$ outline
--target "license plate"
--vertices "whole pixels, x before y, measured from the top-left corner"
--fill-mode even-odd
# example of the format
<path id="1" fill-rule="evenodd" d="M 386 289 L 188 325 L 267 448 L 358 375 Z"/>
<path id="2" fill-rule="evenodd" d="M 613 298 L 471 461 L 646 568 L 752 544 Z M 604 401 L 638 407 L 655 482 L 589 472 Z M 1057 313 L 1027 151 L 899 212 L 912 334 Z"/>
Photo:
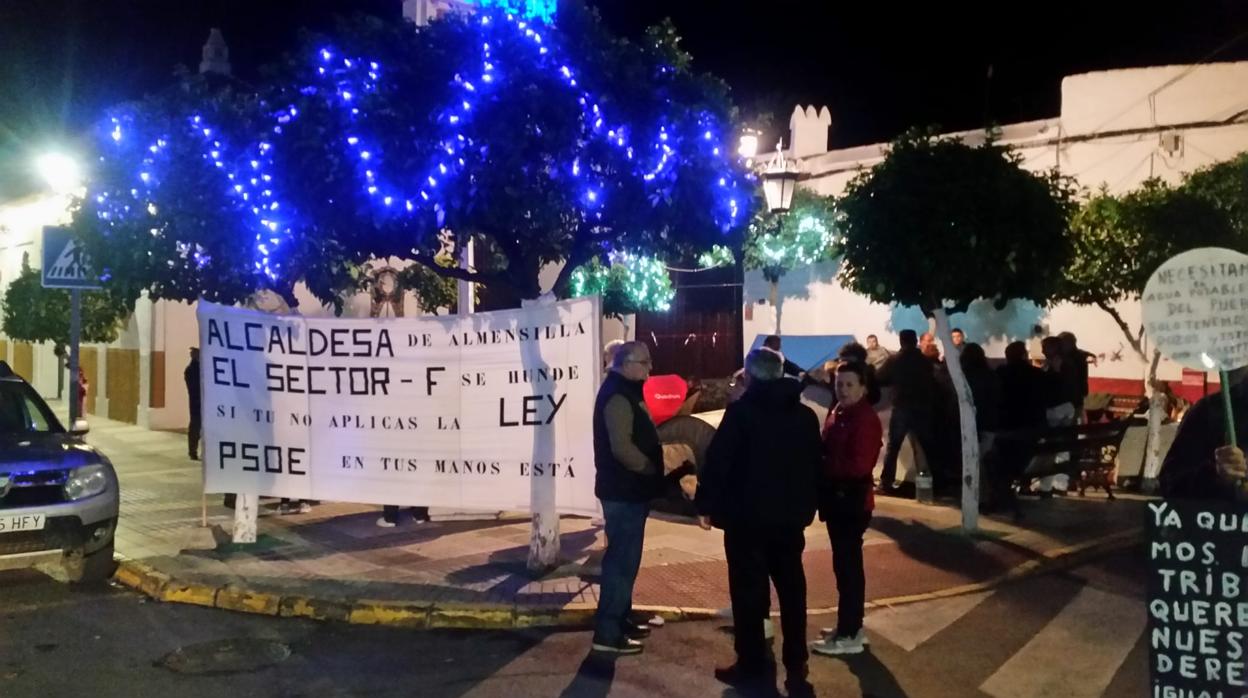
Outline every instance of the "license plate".
<path id="1" fill-rule="evenodd" d="M 44 529 L 47 519 L 46 515 L 39 514 L 9 515 L 0 514 L 0 533 L 20 532 L 29 531 L 36 531 Z"/>

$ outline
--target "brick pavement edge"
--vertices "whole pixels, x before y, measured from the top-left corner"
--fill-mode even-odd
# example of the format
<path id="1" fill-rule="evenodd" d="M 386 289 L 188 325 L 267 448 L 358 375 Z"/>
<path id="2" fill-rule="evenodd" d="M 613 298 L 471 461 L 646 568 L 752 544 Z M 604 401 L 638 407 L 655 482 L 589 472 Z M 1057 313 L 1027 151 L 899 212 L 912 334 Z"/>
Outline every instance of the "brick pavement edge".
<path id="1" fill-rule="evenodd" d="M 233 584 L 215 587 L 172 577 L 147 564 L 119 557 L 113 581 L 159 601 L 205 606 L 237 612 L 359 624 L 415 628 L 508 629 L 542 627 L 584 628 L 592 623 L 596 605 L 588 603 L 571 603 L 564 606 L 516 604 L 444 604 L 372 600 L 343 601 L 254 591 Z M 979 592 L 1033 576 L 1068 568 L 1089 559 L 1132 547 L 1143 541 L 1143 528 L 1135 528 L 1044 553 L 1039 559 L 1028 560 L 988 580 L 919 594 L 880 599 L 867 603 L 868 609 L 890 607 Z M 636 612 L 661 616 L 666 621 L 706 620 L 724 617 L 724 610 L 696 607 L 636 606 Z M 834 613 L 836 608 L 819 608 L 809 610 L 810 616 Z"/>

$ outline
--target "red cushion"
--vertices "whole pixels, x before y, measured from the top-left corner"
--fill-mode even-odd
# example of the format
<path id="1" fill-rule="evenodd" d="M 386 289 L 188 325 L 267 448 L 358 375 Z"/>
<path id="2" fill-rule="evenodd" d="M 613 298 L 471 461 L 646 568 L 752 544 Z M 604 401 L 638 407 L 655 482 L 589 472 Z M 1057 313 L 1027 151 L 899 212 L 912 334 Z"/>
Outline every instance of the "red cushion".
<path id="1" fill-rule="evenodd" d="M 676 415 L 686 399 L 688 387 L 685 379 L 678 375 L 656 375 L 649 378 L 643 386 L 643 393 L 646 404 L 656 425 L 664 422 Z"/>

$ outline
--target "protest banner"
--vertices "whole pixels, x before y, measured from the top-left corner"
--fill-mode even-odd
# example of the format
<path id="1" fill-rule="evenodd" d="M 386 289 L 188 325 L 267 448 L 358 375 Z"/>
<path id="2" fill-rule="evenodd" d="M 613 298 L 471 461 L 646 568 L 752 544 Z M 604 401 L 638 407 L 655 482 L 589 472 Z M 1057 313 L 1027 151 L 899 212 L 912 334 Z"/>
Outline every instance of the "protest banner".
<path id="1" fill-rule="evenodd" d="M 1160 266 L 1149 279 L 1142 297 L 1144 326 L 1146 334 L 1162 354 L 1189 369 L 1218 371 L 1223 388 L 1229 384 L 1227 371 L 1248 365 L 1248 255 L 1224 248 L 1200 248 L 1176 255 Z M 1224 389 L 1226 424 L 1229 445 L 1237 445 L 1228 392 Z"/>
<path id="2" fill-rule="evenodd" d="M 558 512 L 594 514 L 592 414 L 601 371 L 598 298 L 586 298 L 517 310 L 449 317 L 350 319 L 280 316 L 201 302 L 198 308 L 203 386 L 205 492 L 228 492 L 345 502 L 446 507 L 458 509 L 529 511 L 533 479 L 553 480 Z"/>
<path id="3" fill-rule="evenodd" d="M 1149 571 L 1148 598 L 1151 695 L 1157 698 L 1239 698 L 1248 694 L 1248 673 L 1245 656 L 1248 640 L 1248 506 L 1227 503 L 1166 500 L 1148 503 L 1148 543 Z"/>

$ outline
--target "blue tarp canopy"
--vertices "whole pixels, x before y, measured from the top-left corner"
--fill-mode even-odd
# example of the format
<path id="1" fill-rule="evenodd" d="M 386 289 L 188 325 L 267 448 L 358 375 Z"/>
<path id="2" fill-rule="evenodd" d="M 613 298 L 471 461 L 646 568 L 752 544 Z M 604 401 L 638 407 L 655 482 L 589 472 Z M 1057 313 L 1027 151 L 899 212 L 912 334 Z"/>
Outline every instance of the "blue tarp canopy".
<path id="1" fill-rule="evenodd" d="M 807 370 L 819 367 L 826 361 L 834 359 L 842 346 L 855 341 L 855 337 L 850 335 L 780 335 L 782 344 L 781 350 L 785 358 Z M 750 350 L 761 348 L 764 340 L 768 335 L 756 335 Z"/>

